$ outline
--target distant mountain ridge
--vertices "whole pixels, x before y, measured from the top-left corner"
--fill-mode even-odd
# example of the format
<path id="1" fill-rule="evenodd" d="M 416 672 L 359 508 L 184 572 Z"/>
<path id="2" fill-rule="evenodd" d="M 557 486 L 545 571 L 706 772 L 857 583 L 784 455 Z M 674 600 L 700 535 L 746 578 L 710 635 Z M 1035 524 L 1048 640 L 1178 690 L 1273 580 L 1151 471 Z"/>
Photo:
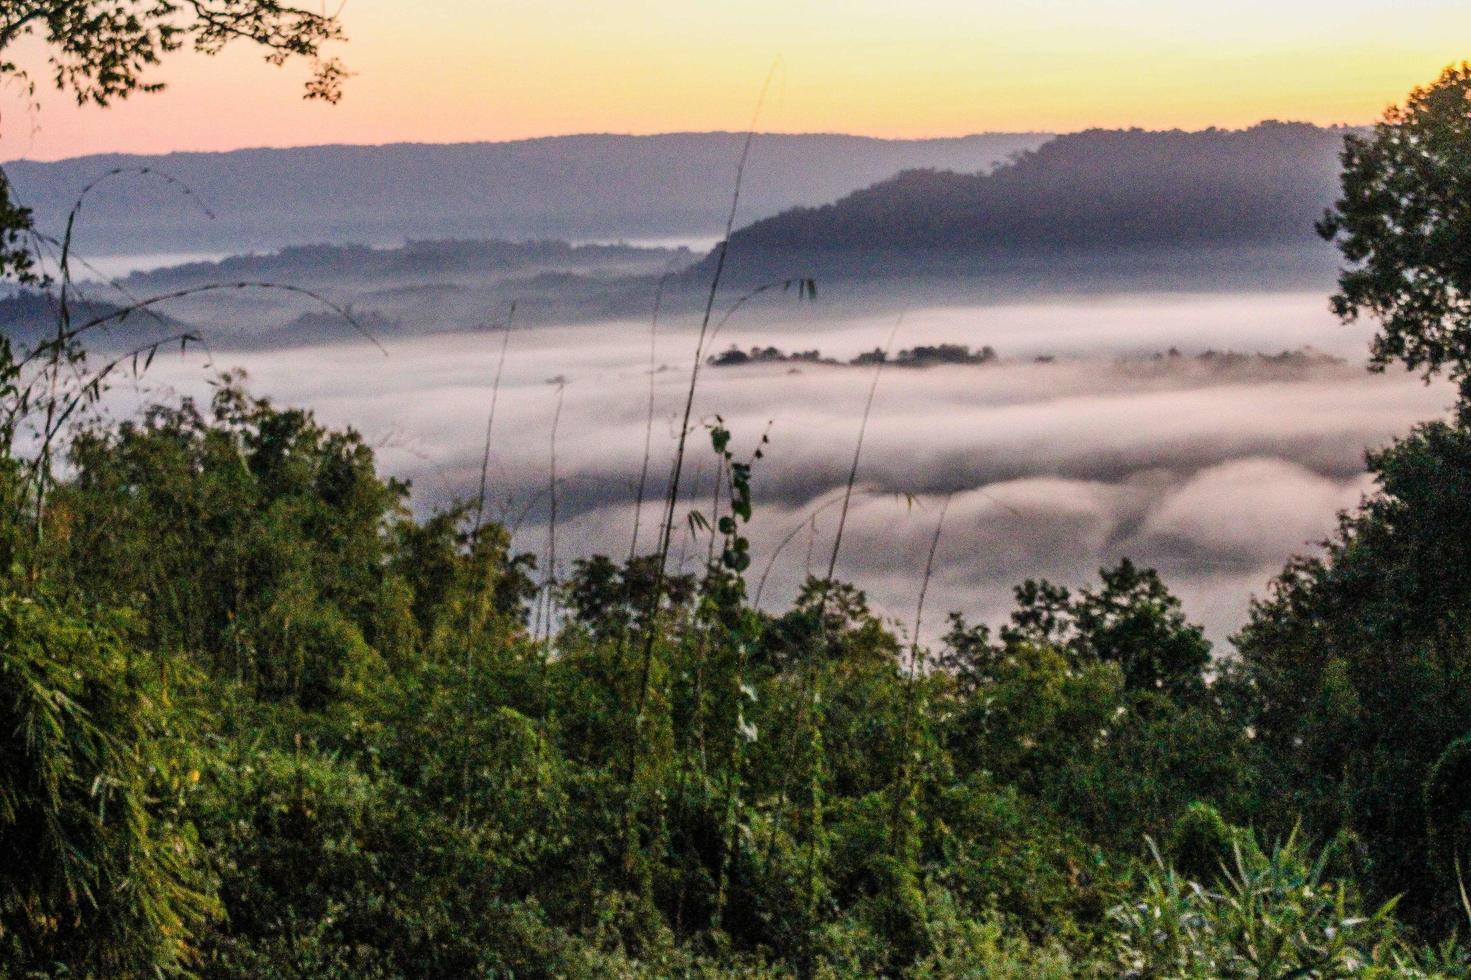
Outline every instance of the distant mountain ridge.
<path id="1" fill-rule="evenodd" d="M 720 232 L 743 139 L 742 133 L 677 133 L 651 136 L 577 135 L 497 143 L 338 145 L 147 156 L 112 154 L 49 162 L 14 161 L 4 165 L 19 200 L 34 209 L 41 229 L 55 233 L 82 187 L 113 168 L 151 167 L 176 178 L 192 192 L 193 201 L 161 180 L 130 176 L 106 182 L 89 197 L 78 228 L 79 247 L 99 254 L 199 251 L 238 252 L 317 242 L 393 245 L 412 238 L 624 240 L 716 238 Z M 741 216 L 746 220 L 773 215 L 794 205 L 826 202 L 909 168 L 983 171 L 1050 138 L 1047 134 L 1000 134 L 924 140 L 887 140 L 835 134 L 757 135 L 743 190 Z"/>
<path id="2" fill-rule="evenodd" d="M 744 227 L 732 236 L 730 251 L 735 267 L 763 267 L 802 255 L 824 267 L 823 258 L 860 253 L 982 255 L 1019 252 L 1149 250 L 1165 248 L 1321 248 L 1313 224 L 1337 194 L 1338 155 L 1347 129 L 1268 121 L 1248 129 L 1196 131 L 1094 130 L 1060 136 L 987 173 L 963 174 L 931 169 L 909 170 L 824 206 L 795 208 Z"/>
<path id="3" fill-rule="evenodd" d="M 692 262 L 696 255 L 685 250 L 647 249 L 617 245 L 572 245 L 563 241 L 411 240 L 396 248 L 379 248 L 355 244 L 320 244 L 289 246 L 273 252 L 229 256 L 217 261 L 191 262 L 132 273 L 121 281 L 139 288 L 177 288 L 205 283 L 241 280 L 357 282 L 382 285 L 416 277 L 454 277 L 464 275 L 503 275 L 526 269 L 620 271 L 622 265 L 637 263 L 655 266 Z"/>

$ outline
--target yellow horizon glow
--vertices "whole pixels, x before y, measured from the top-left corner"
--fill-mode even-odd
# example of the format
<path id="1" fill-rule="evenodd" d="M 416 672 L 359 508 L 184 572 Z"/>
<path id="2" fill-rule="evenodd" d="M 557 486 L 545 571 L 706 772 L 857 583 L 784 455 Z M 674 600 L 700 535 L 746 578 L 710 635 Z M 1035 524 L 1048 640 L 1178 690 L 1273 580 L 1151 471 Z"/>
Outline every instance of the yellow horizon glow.
<path id="1" fill-rule="evenodd" d="M 354 72 L 342 105 L 326 106 L 300 100 L 305 67 L 272 68 L 243 46 L 212 59 L 180 53 L 160 71 L 170 89 L 103 108 L 79 108 L 41 85 L 39 111 L 30 119 L 14 96 L 0 102 L 0 158 L 50 159 L 99 152 L 159 152 L 316 144 L 501 140 L 582 132 L 642 133 L 745 129 L 769 66 L 779 64 L 757 126 L 768 132 L 844 132 L 895 138 L 954 136 L 987 131 L 1072 131 L 1092 127 L 1197 128 L 1246 126 L 1267 118 L 1358 124 L 1370 121 L 1448 64 L 1471 55 L 1471 6 L 1436 0 L 1316 0 L 1294 3 L 1245 0 L 1222 10 L 1170 0 L 1119 0 L 1086 4 L 1047 0 L 1001 4 L 955 0 L 754 0 L 696 4 L 666 0 L 504 2 L 352 0 L 342 16 L 350 41 L 336 51 Z M 44 82 L 35 43 L 17 52 Z"/>

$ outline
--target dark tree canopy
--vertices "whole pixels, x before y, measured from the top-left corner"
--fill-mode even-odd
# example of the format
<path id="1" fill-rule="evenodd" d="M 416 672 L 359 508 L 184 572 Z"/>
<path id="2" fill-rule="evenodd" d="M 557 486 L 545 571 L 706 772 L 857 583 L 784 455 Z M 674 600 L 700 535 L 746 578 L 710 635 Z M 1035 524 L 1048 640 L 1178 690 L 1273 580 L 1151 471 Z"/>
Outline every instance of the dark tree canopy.
<path id="1" fill-rule="evenodd" d="M 1404 106 L 1389 109 L 1370 137 L 1347 136 L 1342 154 L 1342 196 L 1319 224 L 1320 235 L 1336 243 L 1349 264 L 1340 275 L 1340 292 L 1331 300 L 1334 312 L 1347 323 L 1367 314 L 1383 324 L 1372 345 L 1372 364 L 1379 371 L 1395 360 L 1430 377 L 1445 369 L 1466 394 L 1471 388 L 1471 207 L 1471 63 L 1446 68 L 1434 85 L 1414 90 Z"/>
<path id="2" fill-rule="evenodd" d="M 1296 559 L 1274 583 L 1270 595 L 1253 606 L 1250 622 L 1237 639 L 1242 677 L 1249 684 L 1252 725 L 1261 748 L 1265 784 L 1279 788 L 1268 807 L 1303 819 L 1305 830 L 1325 837 L 1346 828 L 1362 842 L 1367 882 L 1384 895 L 1402 894 L 1402 911 L 1438 923 L 1463 922 L 1451 844 L 1464 848 L 1465 783 L 1450 778 L 1464 771 L 1464 744 L 1471 712 L 1471 537 L 1471 429 L 1438 422 L 1425 425 L 1368 460 L 1381 489 L 1356 512 L 1346 515 L 1323 556 Z M 1453 784 L 1457 800 L 1446 799 L 1446 786 Z"/>
<path id="3" fill-rule="evenodd" d="M 337 17 L 273 0 L 22 0 L 0 5 L 0 83 L 19 84 L 26 93 L 34 93 L 36 78 L 14 58 L 15 44 L 29 37 L 42 40 L 51 82 L 83 104 L 107 105 L 137 92 L 156 92 L 164 85 L 150 74 L 166 54 L 188 47 L 213 55 L 233 41 L 247 41 L 261 46 L 269 63 L 279 65 L 294 57 L 307 58 L 314 64 L 305 97 L 336 102 L 347 71 L 338 59 L 321 57 L 322 46 L 343 37 Z M 0 275 L 30 275 L 33 263 L 27 247 L 32 215 L 11 197 L 9 181 L 0 172 Z"/>
<path id="4" fill-rule="evenodd" d="M 1057 646 L 1079 663 L 1099 662 L 1119 665 L 1127 688 L 1139 691 L 1158 691 L 1183 700 L 1200 697 L 1204 689 L 1204 672 L 1209 665 L 1211 647 L 1200 627 L 1188 622 L 1178 601 L 1153 569 L 1139 568 L 1126 558 L 1116 567 L 1099 570 L 1103 585 L 1099 590 L 1082 589 L 1075 597 L 1067 589 L 1048 582 L 1028 580 L 1016 589 L 1017 608 L 1000 634 L 1006 648 L 1029 642 Z"/>

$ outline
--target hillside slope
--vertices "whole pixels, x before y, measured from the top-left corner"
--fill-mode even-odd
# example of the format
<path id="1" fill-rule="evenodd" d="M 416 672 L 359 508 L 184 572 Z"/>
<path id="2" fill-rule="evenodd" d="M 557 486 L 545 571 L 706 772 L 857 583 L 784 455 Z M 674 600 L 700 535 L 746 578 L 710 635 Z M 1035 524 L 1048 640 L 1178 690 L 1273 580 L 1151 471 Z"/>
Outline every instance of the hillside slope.
<path id="1" fill-rule="evenodd" d="M 1336 192 L 1337 154 L 1346 130 L 1270 121 L 1242 131 L 1094 130 L 1060 137 L 989 173 L 965 174 L 932 169 L 907 171 L 825 206 L 797 208 L 747 226 L 732 237 L 731 254 L 743 267 L 762 266 L 779 256 L 825 256 L 862 253 L 932 253 L 985 254 L 1063 251 L 1113 253 L 1119 250 L 1285 248 L 1322 249 L 1312 227 Z"/>

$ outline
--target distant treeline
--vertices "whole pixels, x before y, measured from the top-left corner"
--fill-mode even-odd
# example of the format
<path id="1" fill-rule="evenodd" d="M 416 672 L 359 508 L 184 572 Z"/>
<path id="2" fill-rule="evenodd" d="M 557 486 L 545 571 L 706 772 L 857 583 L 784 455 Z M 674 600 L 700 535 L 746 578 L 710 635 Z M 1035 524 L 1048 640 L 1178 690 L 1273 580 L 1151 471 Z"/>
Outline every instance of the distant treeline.
<path id="1" fill-rule="evenodd" d="M 656 262 L 665 259 L 676 261 L 689 252 L 682 249 L 649 249 L 620 245 L 574 245 L 564 241 L 511 241 L 495 239 L 444 239 L 436 240 L 412 240 L 399 247 L 381 248 L 358 244 L 320 244 L 289 246 L 268 253 L 235 255 L 216 261 L 197 261 L 129 275 L 128 283 L 151 284 L 288 277 L 306 279 L 356 280 L 376 283 L 411 278 L 485 272 L 503 273 L 552 267 L 587 269 L 629 261 Z"/>
<path id="2" fill-rule="evenodd" d="M 707 358 L 706 363 L 716 367 L 735 367 L 753 364 L 783 363 L 834 366 L 871 366 L 882 364 L 903 367 L 925 367 L 943 365 L 977 365 L 993 363 L 999 359 L 996 351 L 990 344 L 973 351 L 968 345 L 942 343 L 935 345 L 919 345 L 891 355 L 881 348 L 865 351 L 845 361 L 822 354 L 819 349 L 789 352 L 774 346 L 753 346 L 744 350 L 733 344 L 724 351 Z M 1188 363 L 1218 373 L 1279 369 L 1290 372 L 1319 367 L 1342 366 L 1346 360 L 1308 347 L 1271 354 L 1208 350 L 1189 357 L 1174 346 L 1165 351 L 1153 353 L 1145 359 L 1122 359 L 1119 364 L 1169 367 Z M 1048 354 L 1033 358 L 1035 363 L 1052 363 L 1056 359 Z"/>

